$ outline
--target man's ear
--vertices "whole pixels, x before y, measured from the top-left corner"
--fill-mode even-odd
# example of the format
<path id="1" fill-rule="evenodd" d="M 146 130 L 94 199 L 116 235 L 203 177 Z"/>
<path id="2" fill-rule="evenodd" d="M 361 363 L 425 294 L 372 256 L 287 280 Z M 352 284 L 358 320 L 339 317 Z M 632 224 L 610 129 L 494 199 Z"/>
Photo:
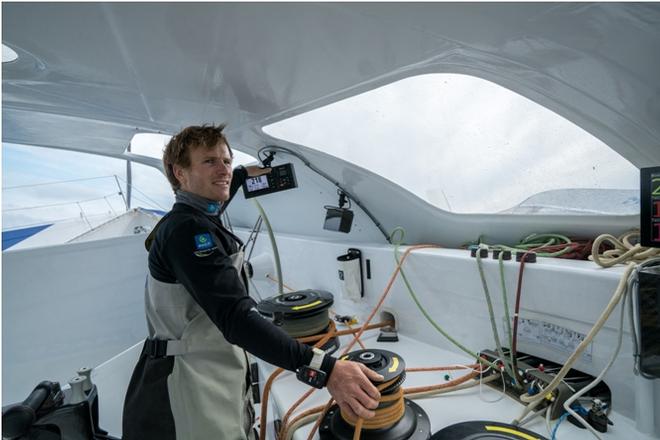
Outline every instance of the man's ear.
<path id="1" fill-rule="evenodd" d="M 172 164 L 172 170 L 174 175 L 177 179 L 178 180 L 180 185 L 182 185 L 183 184 L 185 179 L 184 168 L 176 164 Z"/>

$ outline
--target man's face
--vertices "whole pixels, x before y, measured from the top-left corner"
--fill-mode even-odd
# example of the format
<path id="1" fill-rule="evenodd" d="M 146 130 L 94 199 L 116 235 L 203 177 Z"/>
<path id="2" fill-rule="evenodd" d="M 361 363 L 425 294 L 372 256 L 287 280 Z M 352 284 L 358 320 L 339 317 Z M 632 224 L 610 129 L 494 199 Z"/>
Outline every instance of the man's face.
<path id="1" fill-rule="evenodd" d="M 228 201 L 230 194 L 230 185 L 232 177 L 232 158 L 227 147 L 223 142 L 210 149 L 203 147 L 193 148 L 190 152 L 190 165 L 187 169 L 174 164 L 174 173 L 181 184 L 181 189 L 215 201 Z"/>

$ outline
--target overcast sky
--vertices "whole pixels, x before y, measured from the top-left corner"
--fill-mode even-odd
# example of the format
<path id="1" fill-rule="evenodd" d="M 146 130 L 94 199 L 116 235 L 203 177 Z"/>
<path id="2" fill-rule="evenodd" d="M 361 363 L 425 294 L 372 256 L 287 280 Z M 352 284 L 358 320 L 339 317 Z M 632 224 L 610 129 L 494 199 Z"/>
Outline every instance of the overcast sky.
<path id="1" fill-rule="evenodd" d="M 639 185 L 639 170 L 629 162 L 599 140 L 567 120 L 530 100 L 486 80 L 460 74 L 430 74 L 404 79 L 264 128 L 269 134 L 333 154 L 384 176 L 414 193 L 435 206 L 458 213 L 494 213 L 513 207 L 534 194 L 550 190 L 572 188 L 626 189 L 637 190 Z"/>

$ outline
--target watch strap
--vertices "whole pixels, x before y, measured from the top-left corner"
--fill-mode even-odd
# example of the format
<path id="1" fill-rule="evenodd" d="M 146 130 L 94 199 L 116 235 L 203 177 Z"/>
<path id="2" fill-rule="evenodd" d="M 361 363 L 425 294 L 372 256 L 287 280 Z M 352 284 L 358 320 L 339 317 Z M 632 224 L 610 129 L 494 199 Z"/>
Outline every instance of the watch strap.
<path id="1" fill-rule="evenodd" d="M 313 350 L 313 356 L 309 364 L 309 367 L 314 369 L 316 370 L 320 370 L 325 356 L 325 352 L 322 350 L 318 348 L 314 347 Z"/>

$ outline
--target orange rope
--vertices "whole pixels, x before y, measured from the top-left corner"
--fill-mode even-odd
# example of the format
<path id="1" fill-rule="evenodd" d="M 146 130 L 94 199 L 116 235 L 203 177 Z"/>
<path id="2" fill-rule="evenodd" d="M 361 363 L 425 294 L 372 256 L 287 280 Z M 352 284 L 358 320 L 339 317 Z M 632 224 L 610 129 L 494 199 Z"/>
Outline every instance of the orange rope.
<path id="1" fill-rule="evenodd" d="M 360 339 L 358 337 L 357 341 L 362 349 L 366 349 L 366 348 Z M 353 327 L 348 323 L 346 323 L 350 330 L 353 330 Z"/>
<path id="2" fill-rule="evenodd" d="M 403 396 L 403 388 L 399 388 L 396 393 L 389 395 L 381 396 L 379 403 L 396 401 L 391 405 L 376 409 L 374 417 L 367 420 L 360 417 L 354 419 L 343 411 L 340 411 L 341 415 L 345 422 L 355 427 L 353 440 L 359 440 L 362 428 L 369 429 L 380 429 L 387 428 L 393 425 L 401 419 L 405 412 L 405 408 Z M 399 379 L 398 378 L 379 385 L 377 390 L 381 391 Z"/>
<path id="3" fill-rule="evenodd" d="M 319 405 L 321 406 L 314 407 L 304 411 L 292 419 L 288 425 L 289 426 L 283 427 L 283 428 L 279 437 L 280 440 L 286 440 L 290 426 L 294 425 L 300 420 L 310 415 L 314 414 L 319 413 L 324 409 L 325 405 Z"/>
<path id="4" fill-rule="evenodd" d="M 346 354 L 353 347 L 355 343 L 362 335 L 378 310 L 379 310 L 390 291 L 393 284 L 400 271 L 403 264 L 409 255 L 411 251 L 426 248 L 438 248 L 441 246 L 430 244 L 422 244 L 409 247 L 404 253 L 390 278 L 386 287 L 377 304 L 372 311 L 349 346 L 343 351 L 342 355 Z"/>
<path id="5" fill-rule="evenodd" d="M 279 368 L 272 373 L 264 386 L 264 389 L 261 406 L 262 422 L 260 426 L 259 438 L 265 439 L 267 423 L 268 401 L 270 390 L 274 381 L 285 369 Z M 334 322 L 330 320 L 329 330 L 313 347 L 319 347 L 323 345 L 334 336 L 336 329 Z"/>
<path id="6" fill-rule="evenodd" d="M 464 375 L 459 378 L 448 381 L 444 383 L 435 385 L 414 387 L 408 388 L 404 390 L 404 394 L 413 394 L 418 393 L 438 390 L 451 387 L 457 385 L 461 384 L 479 375 L 481 371 L 473 371 L 468 374 Z"/>
<path id="7" fill-rule="evenodd" d="M 304 411 L 293 418 L 288 425 L 282 436 L 279 437 L 280 440 L 286 440 L 289 428 L 305 417 L 319 413 L 312 431 L 308 435 L 307 440 L 312 440 L 315 433 L 326 414 L 334 402 L 332 398 L 325 405 L 317 406 Z M 427 386 L 417 387 L 412 387 L 403 389 L 403 394 L 406 395 L 438 390 L 449 388 L 462 384 L 479 375 L 479 371 L 473 371 L 461 377 L 445 383 Z M 438 367 L 450 370 L 461 369 L 453 366 L 451 367 Z M 357 430 L 360 419 L 355 424 Z"/>
<path id="8" fill-rule="evenodd" d="M 282 426 L 279 434 L 279 438 L 286 438 L 286 434 L 289 425 L 288 420 L 295 409 L 303 403 L 316 389 L 312 388 L 303 394 L 289 409 L 282 420 Z M 298 341 L 303 342 L 310 342 L 316 339 L 324 337 L 324 335 L 316 335 L 307 337 L 298 338 Z M 340 332 L 335 331 L 334 336 L 353 334 L 360 330 L 351 328 L 350 330 L 338 331 Z M 367 329 L 373 329 L 387 326 L 391 324 L 390 321 L 369 325 Z"/>
<path id="9" fill-rule="evenodd" d="M 412 251 L 415 250 L 427 248 L 440 248 L 440 246 L 432 244 L 421 244 L 419 245 L 411 246 L 404 252 L 388 282 L 385 289 L 378 302 L 356 335 L 351 343 L 343 351 L 340 357 L 344 355 L 352 349 L 356 342 L 362 335 L 375 315 L 382 305 L 390 291 L 392 286 L 398 275 L 403 264 Z M 320 425 L 322 415 L 312 429 L 307 440 L 311 440 L 316 431 Z M 327 405 L 328 409 L 331 405 Z"/>
<path id="10" fill-rule="evenodd" d="M 316 341 L 320 339 L 326 335 L 324 334 L 318 334 L 320 335 L 315 335 L 297 338 L 298 341 L 304 343 Z M 355 328 L 353 329 L 337 331 L 335 332 L 335 336 L 343 336 L 357 333 L 361 328 Z M 378 323 L 367 326 L 366 330 L 368 330 L 390 326 L 391 326 L 391 321 L 386 321 L 384 322 Z"/>
<path id="11" fill-rule="evenodd" d="M 288 421 L 290 417 L 295 410 L 299 406 L 312 394 L 316 391 L 316 388 L 312 388 L 308 389 L 289 409 L 285 415 L 282 419 L 281 430 L 280 428 L 279 437 L 281 439 L 285 438 L 286 432 L 288 429 Z"/>

